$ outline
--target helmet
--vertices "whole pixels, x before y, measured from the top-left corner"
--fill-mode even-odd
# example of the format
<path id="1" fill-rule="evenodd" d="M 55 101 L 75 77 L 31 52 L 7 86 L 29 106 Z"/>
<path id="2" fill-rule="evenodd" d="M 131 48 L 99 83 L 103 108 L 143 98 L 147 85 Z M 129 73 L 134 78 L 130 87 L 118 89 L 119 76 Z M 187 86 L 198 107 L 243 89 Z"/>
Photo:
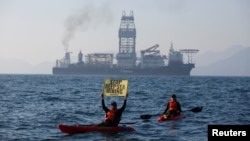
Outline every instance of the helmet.
<path id="1" fill-rule="evenodd" d="M 114 100 L 113 102 L 112 100 L 111 105 L 116 107 L 117 105 L 117 104 Z"/>

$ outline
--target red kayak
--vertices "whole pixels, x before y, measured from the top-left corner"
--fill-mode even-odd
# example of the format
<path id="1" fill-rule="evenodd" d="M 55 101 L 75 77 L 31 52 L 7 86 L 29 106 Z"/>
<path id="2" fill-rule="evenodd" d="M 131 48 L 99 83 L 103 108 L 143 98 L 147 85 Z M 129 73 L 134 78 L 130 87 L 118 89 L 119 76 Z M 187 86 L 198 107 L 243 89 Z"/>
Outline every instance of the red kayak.
<path id="1" fill-rule="evenodd" d="M 91 125 L 70 125 L 58 124 L 58 128 L 62 131 L 61 132 L 68 134 L 84 133 L 89 132 L 128 132 L 135 131 L 135 129 L 131 127 L 127 126 L 108 127 L 99 127 Z"/>
<path id="2" fill-rule="evenodd" d="M 185 117 L 185 116 L 181 114 L 173 117 L 169 117 L 163 116 L 163 115 L 158 118 L 157 121 L 160 122 L 168 121 L 181 119 Z"/>

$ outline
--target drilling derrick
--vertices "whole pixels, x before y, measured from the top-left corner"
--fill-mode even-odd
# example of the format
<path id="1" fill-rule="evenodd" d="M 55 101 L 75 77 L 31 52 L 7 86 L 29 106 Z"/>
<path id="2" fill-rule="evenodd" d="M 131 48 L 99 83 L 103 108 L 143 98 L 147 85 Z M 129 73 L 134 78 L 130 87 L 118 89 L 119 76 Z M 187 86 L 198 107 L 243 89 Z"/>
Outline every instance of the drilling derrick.
<path id="1" fill-rule="evenodd" d="M 122 69 L 130 69 L 135 68 L 136 64 L 136 56 L 135 47 L 136 31 L 134 21 L 133 11 L 130 11 L 130 15 L 128 16 L 127 17 L 125 13 L 123 10 L 119 31 L 119 51 L 117 55 L 116 54 L 117 62 L 117 66 Z"/>

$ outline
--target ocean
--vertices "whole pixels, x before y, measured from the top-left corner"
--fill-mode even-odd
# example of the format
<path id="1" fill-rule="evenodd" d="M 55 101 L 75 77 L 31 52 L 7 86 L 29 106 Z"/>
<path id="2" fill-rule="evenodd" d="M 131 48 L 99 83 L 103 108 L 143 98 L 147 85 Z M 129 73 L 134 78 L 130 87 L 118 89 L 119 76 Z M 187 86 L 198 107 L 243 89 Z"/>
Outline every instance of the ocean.
<path id="1" fill-rule="evenodd" d="M 250 124 L 250 77 L 202 76 L 178 77 L 156 76 L 107 76 L 103 75 L 99 76 L 80 76 L 74 75 L 70 76 L 60 75 L 9 75 L 1 74 L 0 79 L 0 140 L 7 141 L 78 141 L 82 140 L 95 141 L 114 141 L 118 140 L 127 141 L 133 140 L 144 141 L 207 141 L 208 133 L 208 125 L 216 124 L 223 125 L 231 124 L 240 125 Z M 61 132 L 57 127 L 59 123 L 71 125 L 80 124 L 85 125 L 99 123 L 103 120 L 105 114 L 101 106 L 101 94 L 103 83 L 105 78 L 118 79 L 127 79 L 129 82 L 128 91 L 127 106 L 123 114 L 121 125 L 134 127 L 135 132 L 106 133 L 94 132 L 81 134 L 67 135 Z M 172 94 L 176 94 L 177 98 L 181 104 L 183 112 L 187 117 L 179 120 L 159 123 L 156 120 L 159 116 L 153 116 L 147 120 L 141 119 L 139 115 L 148 114 L 161 114 L 164 110 L 167 102 Z M 113 100 L 117 101 L 118 107 L 122 105 L 124 97 L 105 97 L 106 106 Z M 201 105 L 203 108 L 201 112 L 195 113 L 188 110 Z"/>

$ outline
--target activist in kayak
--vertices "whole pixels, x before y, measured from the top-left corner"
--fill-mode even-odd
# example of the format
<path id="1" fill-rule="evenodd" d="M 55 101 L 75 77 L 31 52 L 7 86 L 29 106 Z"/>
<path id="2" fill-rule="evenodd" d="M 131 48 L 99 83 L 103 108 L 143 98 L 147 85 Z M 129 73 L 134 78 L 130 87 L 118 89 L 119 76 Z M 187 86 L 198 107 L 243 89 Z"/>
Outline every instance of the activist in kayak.
<path id="1" fill-rule="evenodd" d="M 165 110 L 162 114 L 165 118 L 170 118 L 174 117 L 178 115 L 180 115 L 181 111 L 182 113 L 181 105 L 177 99 L 175 94 L 174 94 L 170 97 L 170 101 L 168 102 Z"/>
<path id="2" fill-rule="evenodd" d="M 100 123 L 95 126 L 101 127 L 105 126 L 106 127 L 114 127 L 118 126 L 119 123 L 121 119 L 123 111 L 125 110 L 127 98 L 128 94 L 127 93 L 124 99 L 124 102 L 121 108 L 117 108 L 117 103 L 114 101 L 112 101 L 110 107 L 111 105 L 110 109 L 105 106 L 104 94 L 102 92 L 101 96 L 102 100 L 102 107 L 106 114 L 105 119 Z"/>

